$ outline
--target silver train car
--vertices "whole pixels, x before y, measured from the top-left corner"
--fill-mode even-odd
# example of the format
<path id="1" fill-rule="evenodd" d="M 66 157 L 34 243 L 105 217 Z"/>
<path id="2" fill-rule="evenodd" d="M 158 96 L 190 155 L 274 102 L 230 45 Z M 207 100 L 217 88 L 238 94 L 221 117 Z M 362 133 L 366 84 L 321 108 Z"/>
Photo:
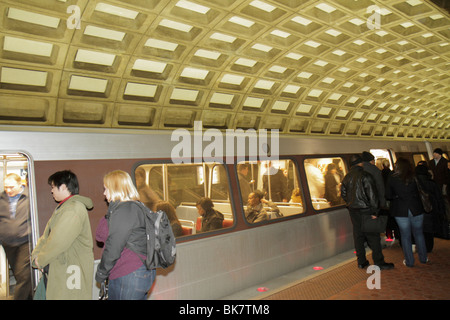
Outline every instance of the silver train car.
<path id="1" fill-rule="evenodd" d="M 338 254 L 353 248 L 352 227 L 347 210 L 342 202 L 331 202 L 325 196 L 324 175 L 332 162 L 341 178 L 349 170 L 348 161 L 352 154 L 371 151 L 378 163 L 387 159 L 392 167 L 398 157 L 405 157 L 415 163 L 421 160 L 429 160 L 433 148 L 440 147 L 448 153 L 450 142 L 399 141 L 389 140 L 315 138 L 287 136 L 265 139 L 264 135 L 244 137 L 241 141 L 239 135 L 232 136 L 228 142 L 234 139 L 235 154 L 226 149 L 227 136 L 219 144 L 212 146 L 213 140 L 217 142 L 219 133 L 205 131 L 196 137 L 193 131 L 181 132 L 184 136 L 167 131 L 109 130 L 67 128 L 11 127 L 0 127 L 1 182 L 0 191 L 3 191 L 3 176 L 9 172 L 19 172 L 30 187 L 32 220 L 32 246 L 36 243 L 56 205 L 51 195 L 47 180 L 53 172 L 69 169 L 77 174 L 80 184 L 80 194 L 92 198 L 95 207 L 89 212 L 93 236 L 100 219 L 106 214 L 107 206 L 103 194 L 103 176 L 110 171 L 118 169 L 130 172 L 142 196 L 149 189 L 159 198 L 170 202 L 176 209 L 176 213 L 184 233 L 177 238 L 177 259 L 174 265 L 164 270 L 158 270 L 156 280 L 151 290 L 150 299 L 218 299 Z M 248 183 L 251 189 L 263 190 L 278 207 L 281 214 L 268 214 L 269 220 L 253 223 L 247 221 L 244 213 L 247 198 L 243 191 L 243 183 Z M 208 232 L 201 232 L 201 223 L 195 204 L 196 200 L 204 196 L 212 198 L 215 208 L 224 214 L 223 228 Z M 282 174 L 286 183 L 284 194 L 280 196 L 275 177 Z M 94 243 L 94 255 L 97 265 L 101 257 L 101 247 Z M 93 299 L 97 298 L 98 289 L 95 285 Z M 239 171 L 246 167 L 246 175 Z"/>

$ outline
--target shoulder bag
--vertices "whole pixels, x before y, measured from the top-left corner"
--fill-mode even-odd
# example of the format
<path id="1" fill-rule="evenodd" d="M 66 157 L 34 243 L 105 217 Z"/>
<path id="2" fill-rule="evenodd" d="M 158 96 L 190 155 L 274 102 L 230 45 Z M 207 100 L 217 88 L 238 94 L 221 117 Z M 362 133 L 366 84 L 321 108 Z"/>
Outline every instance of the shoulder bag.
<path id="1" fill-rule="evenodd" d="M 432 209 L 433 209 L 432 206 L 429 193 L 426 192 L 422 187 L 418 179 L 416 177 L 414 178 L 416 183 L 419 195 L 421 201 L 425 212 L 427 213 L 431 213 Z"/>

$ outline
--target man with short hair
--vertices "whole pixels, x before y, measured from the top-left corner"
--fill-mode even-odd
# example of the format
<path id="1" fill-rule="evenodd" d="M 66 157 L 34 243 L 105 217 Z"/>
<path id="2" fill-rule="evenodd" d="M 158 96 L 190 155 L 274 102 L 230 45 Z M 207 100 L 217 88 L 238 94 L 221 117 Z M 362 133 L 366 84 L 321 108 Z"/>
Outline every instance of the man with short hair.
<path id="1" fill-rule="evenodd" d="M 58 205 L 49 220 L 44 231 L 32 253 L 33 266 L 41 270 L 48 266 L 48 278 L 46 292 L 46 300 L 52 300 L 58 299 L 69 300 L 92 299 L 93 275 L 94 268 L 93 243 L 91 228 L 87 210 L 93 208 L 92 199 L 78 195 L 79 187 L 76 175 L 70 171 L 64 170 L 55 173 L 49 177 L 48 182 L 51 187 L 51 192 Z"/>
<path id="2" fill-rule="evenodd" d="M 440 148 L 436 148 L 433 152 L 433 158 L 429 162 L 429 167 L 433 174 L 433 179 L 439 187 L 441 193 L 445 195 L 446 191 L 446 186 L 449 181 L 449 177 L 448 160 L 443 157 L 443 150 Z"/>
<path id="3" fill-rule="evenodd" d="M 29 242 L 31 226 L 30 225 L 30 206 L 28 188 L 22 185 L 21 177 L 15 173 L 11 173 L 6 175 L 4 182 L 4 191 L 0 196 L 0 242 L 4 249 L 8 260 L 16 280 L 16 285 L 14 291 L 14 300 L 27 300 L 32 298 L 32 286 L 31 277 L 32 271 L 30 265 L 30 251 Z"/>
<path id="4" fill-rule="evenodd" d="M 262 221 L 269 220 L 269 217 L 265 208 L 263 204 L 267 204 L 276 215 L 276 217 L 280 215 L 278 206 L 271 201 L 264 199 L 264 193 L 258 190 L 256 190 L 249 194 L 248 198 L 247 207 L 245 211 L 245 216 L 248 222 L 252 223 L 256 223 Z"/>
<path id="5" fill-rule="evenodd" d="M 381 171 L 375 164 L 375 157 L 369 152 L 365 151 L 362 153 L 363 165 L 363 169 L 371 174 L 374 178 L 379 198 L 379 204 L 381 209 L 387 209 L 385 195 L 385 184 L 382 175 Z"/>
<path id="6" fill-rule="evenodd" d="M 369 264 L 366 255 L 364 243 L 367 242 L 372 251 L 372 256 L 375 265 L 383 269 L 391 269 L 395 266 L 391 263 L 385 263 L 382 251 L 379 233 L 365 232 L 362 231 L 362 215 L 371 215 L 373 219 L 377 219 L 379 208 L 379 199 L 374 179 L 371 174 L 365 171 L 362 166 L 363 159 L 358 155 L 353 155 L 350 160 L 350 170 L 343 180 L 341 186 L 341 196 L 347 204 L 353 226 L 353 234 L 358 266 L 360 268 L 366 268 Z"/>

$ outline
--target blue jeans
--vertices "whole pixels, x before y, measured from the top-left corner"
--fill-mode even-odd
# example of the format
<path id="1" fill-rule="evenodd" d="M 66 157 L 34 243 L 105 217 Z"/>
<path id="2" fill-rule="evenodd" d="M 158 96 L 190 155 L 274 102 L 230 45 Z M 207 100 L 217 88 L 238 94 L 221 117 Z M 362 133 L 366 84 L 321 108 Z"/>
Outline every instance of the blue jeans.
<path id="1" fill-rule="evenodd" d="M 119 278 L 113 279 L 109 281 L 108 292 L 108 300 L 147 300 L 147 294 L 151 287 L 156 276 L 156 270 L 147 270 L 144 264 L 139 269 L 129 274 Z"/>
<path id="2" fill-rule="evenodd" d="M 420 263 L 427 263 L 427 251 L 424 237 L 423 232 L 423 223 L 424 215 L 413 216 L 411 212 L 408 209 L 408 217 L 394 217 L 399 227 L 401 236 L 401 243 L 405 259 L 406 265 L 411 268 L 414 264 L 414 258 L 412 250 L 412 239 L 411 234 L 413 234 L 417 248 Z"/>

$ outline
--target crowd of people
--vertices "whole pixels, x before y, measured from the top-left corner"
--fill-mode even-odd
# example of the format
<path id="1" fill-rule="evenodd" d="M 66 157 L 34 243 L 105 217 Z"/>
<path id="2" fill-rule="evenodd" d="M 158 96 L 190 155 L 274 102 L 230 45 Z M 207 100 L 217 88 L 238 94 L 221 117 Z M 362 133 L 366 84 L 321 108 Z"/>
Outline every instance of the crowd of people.
<path id="1" fill-rule="evenodd" d="M 352 156 L 350 160 L 350 171 L 341 182 L 341 195 L 348 208 L 353 226 L 353 234 L 356 251 L 358 268 L 366 268 L 370 263 L 366 258 L 365 245 L 366 241 L 372 252 L 373 263 L 383 269 L 392 269 L 395 265 L 384 261 L 379 232 L 365 232 L 362 228 L 362 220 L 368 216 L 376 220 L 382 215 L 387 215 L 386 236 L 394 235 L 398 239 L 403 251 L 404 257 L 403 263 L 408 267 L 413 267 L 415 262 L 413 251 L 413 244 L 417 249 L 419 262 L 425 264 L 429 262 L 428 254 L 433 250 L 434 236 L 439 236 L 445 238 L 449 237 L 448 212 L 449 194 L 448 189 L 450 174 L 449 161 L 443 157 L 443 151 L 438 148 L 433 151 L 433 158 L 430 162 L 420 161 L 414 169 L 410 161 L 404 158 L 397 159 L 394 170 L 390 170 L 388 162 L 383 163 L 383 170 L 378 169 L 374 164 L 375 157 L 366 151 L 359 155 Z M 420 194 L 422 191 L 427 195 L 432 208 L 430 212 L 426 212 L 424 203 Z"/>
<path id="2" fill-rule="evenodd" d="M 104 195 L 108 203 L 107 214 L 100 221 L 95 233 L 95 240 L 104 244 L 101 259 L 94 278 L 93 240 L 88 214 L 93 205 L 90 198 L 79 195 L 79 186 L 77 178 L 73 172 L 66 170 L 54 173 L 48 180 L 54 200 L 58 203 L 34 249 L 30 255 L 29 196 L 27 188 L 21 182 L 21 177 L 14 173 L 7 174 L 4 180 L 5 191 L 0 195 L 0 240 L 17 282 L 14 292 L 14 300 L 33 299 L 30 266 L 42 271 L 46 287 L 46 299 L 91 299 L 94 279 L 101 284 L 108 280 L 109 288 L 109 299 L 146 299 L 156 275 L 155 270 L 147 270 L 143 262 L 144 256 L 129 249 L 128 243 L 142 247 L 144 216 L 136 201 L 144 201 L 151 210 L 163 210 L 169 218 L 175 236 L 182 236 L 182 228 L 173 206 L 168 202 L 161 201 L 148 190 L 138 190 L 127 172 L 117 170 L 104 175 Z M 389 162 L 383 164 L 383 171 L 374 166 L 374 156 L 368 152 L 350 157 L 350 171 L 344 176 L 338 172 L 335 164 L 328 165 L 325 180 L 330 189 L 325 193 L 333 205 L 345 203 L 349 211 L 353 227 L 353 235 L 359 269 L 369 266 L 365 250 L 365 241 L 372 250 L 373 263 L 383 269 L 391 269 L 395 265 L 384 261 L 379 232 L 363 232 L 361 225 L 364 214 L 376 220 L 382 215 L 389 215 L 386 234 L 391 234 L 400 240 L 404 255 L 404 264 L 408 267 L 414 267 L 415 261 L 412 246 L 417 246 L 419 263 L 429 263 L 428 254 L 433 248 L 434 235 L 448 236 L 448 220 L 446 216 L 449 194 L 449 163 L 443 156 L 442 149 L 434 149 L 432 161 L 420 161 L 415 168 L 406 158 L 397 159 L 393 172 L 389 167 Z M 248 166 L 240 165 L 238 171 L 242 194 L 246 196 L 245 217 L 250 224 L 267 220 L 270 214 L 281 215 L 275 201 L 288 202 L 288 186 L 281 170 L 268 168 L 271 172 L 271 181 L 263 180 L 264 189 L 271 189 L 274 201 L 265 199 L 268 191 L 252 190 L 250 182 L 244 179 L 248 172 Z M 203 197 L 196 202 L 196 207 L 201 219 L 201 233 L 223 228 L 224 215 L 214 208 L 212 199 Z M 419 193 L 422 188 L 429 196 L 433 210 L 426 214 Z M 71 266 L 76 266 L 79 278 L 69 285 L 66 276 Z M 142 184 L 136 173 L 138 185 Z"/>

